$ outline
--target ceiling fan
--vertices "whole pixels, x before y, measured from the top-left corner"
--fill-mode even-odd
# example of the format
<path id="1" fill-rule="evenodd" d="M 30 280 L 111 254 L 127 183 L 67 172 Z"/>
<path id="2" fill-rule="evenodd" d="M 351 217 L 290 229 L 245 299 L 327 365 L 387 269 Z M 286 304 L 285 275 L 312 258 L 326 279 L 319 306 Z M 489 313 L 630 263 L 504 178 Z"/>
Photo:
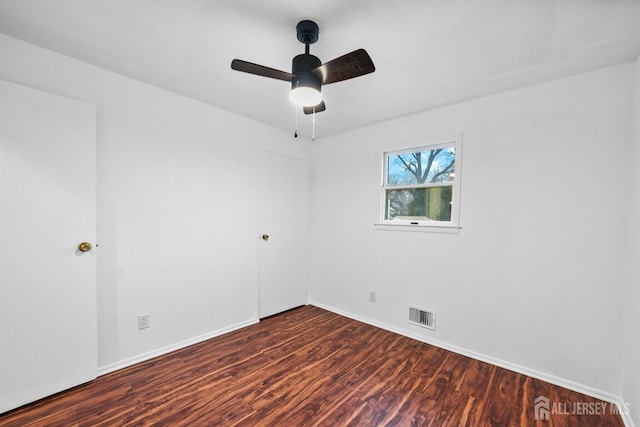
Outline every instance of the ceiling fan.
<path id="1" fill-rule="evenodd" d="M 291 82 L 290 99 L 297 105 L 302 106 L 305 114 L 317 113 L 325 110 L 326 106 L 322 98 L 321 86 L 350 79 L 374 72 L 375 67 L 368 53 L 363 49 L 359 49 L 322 64 L 319 58 L 309 53 L 309 46 L 318 40 L 319 28 L 315 22 L 308 20 L 303 20 L 296 25 L 297 39 L 305 45 L 305 53 L 295 56 L 292 61 L 292 73 L 282 71 L 246 61 L 235 59 L 231 62 L 231 68 L 235 70 L 275 79 Z"/>

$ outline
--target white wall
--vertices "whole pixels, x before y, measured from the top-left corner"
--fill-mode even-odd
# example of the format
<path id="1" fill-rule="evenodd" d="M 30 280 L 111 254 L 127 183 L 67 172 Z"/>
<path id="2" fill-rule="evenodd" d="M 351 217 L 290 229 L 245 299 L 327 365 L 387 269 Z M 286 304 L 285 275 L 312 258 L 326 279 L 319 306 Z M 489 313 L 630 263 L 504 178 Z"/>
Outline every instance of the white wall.
<path id="1" fill-rule="evenodd" d="M 257 192 L 259 151 L 265 149 L 309 160 L 309 141 L 244 118 L 5 36 L 0 34 L 0 78 L 97 105 L 98 265 L 99 364 L 104 370 L 128 361 L 256 320 L 258 315 L 257 226 Z M 151 329 L 137 331 L 137 315 L 141 313 L 150 313 Z"/>
<path id="2" fill-rule="evenodd" d="M 622 393 L 623 398 L 630 406 L 635 425 L 640 426 L 640 311 L 638 306 L 640 299 L 640 250 L 640 57 L 635 65 L 634 107 L 632 111 L 633 115 L 633 135 L 629 155 L 630 171 L 631 169 L 629 200 L 630 201 L 627 264 L 627 273 L 626 288 L 623 297 L 625 302 L 623 332 L 623 356 L 621 373 Z"/>
<path id="3" fill-rule="evenodd" d="M 626 64 L 430 111 L 322 139 L 313 148 L 312 300 L 319 304 L 403 332 L 531 370 L 599 394 L 620 395 L 622 300 L 625 267 L 628 176 L 627 156 L 630 140 L 630 117 L 633 64 Z M 389 144 L 418 145 L 432 136 L 447 135 L 464 132 L 461 213 L 462 230 L 457 234 L 381 231 L 373 228 L 379 214 L 382 149 Z M 437 310 L 438 330 L 433 332 L 407 324 L 408 303 Z M 377 303 L 368 302 L 368 289 L 377 290 Z"/>

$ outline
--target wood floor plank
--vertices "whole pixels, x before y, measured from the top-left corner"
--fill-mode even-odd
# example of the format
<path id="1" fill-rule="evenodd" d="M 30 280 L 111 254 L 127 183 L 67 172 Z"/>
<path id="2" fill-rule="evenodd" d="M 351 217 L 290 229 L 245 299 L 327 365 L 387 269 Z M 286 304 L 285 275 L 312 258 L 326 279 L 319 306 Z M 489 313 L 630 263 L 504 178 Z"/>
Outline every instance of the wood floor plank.
<path id="1" fill-rule="evenodd" d="M 520 374 L 454 353 L 331 313 L 313 306 L 306 306 L 265 319 L 259 323 L 103 376 L 89 383 L 1 415 L 0 427 L 80 426 L 438 426 L 578 426 L 623 427 L 620 416 L 611 412 L 610 403 L 604 414 L 576 414 L 575 408 L 587 408 L 605 404 L 596 399 Z M 568 414 L 557 411 L 544 421 L 534 418 L 534 400 L 539 396 L 546 396 L 556 409 L 566 407 Z"/>

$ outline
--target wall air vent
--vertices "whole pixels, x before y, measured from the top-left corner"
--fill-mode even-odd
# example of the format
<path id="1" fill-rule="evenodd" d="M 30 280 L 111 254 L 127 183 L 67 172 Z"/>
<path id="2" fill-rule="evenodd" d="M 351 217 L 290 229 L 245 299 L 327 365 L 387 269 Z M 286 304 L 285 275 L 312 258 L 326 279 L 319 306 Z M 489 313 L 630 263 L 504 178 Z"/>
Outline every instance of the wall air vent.
<path id="1" fill-rule="evenodd" d="M 409 318 L 408 322 L 413 324 L 433 330 L 435 330 L 436 322 L 436 312 L 432 310 L 425 309 L 412 306 L 409 306 Z"/>

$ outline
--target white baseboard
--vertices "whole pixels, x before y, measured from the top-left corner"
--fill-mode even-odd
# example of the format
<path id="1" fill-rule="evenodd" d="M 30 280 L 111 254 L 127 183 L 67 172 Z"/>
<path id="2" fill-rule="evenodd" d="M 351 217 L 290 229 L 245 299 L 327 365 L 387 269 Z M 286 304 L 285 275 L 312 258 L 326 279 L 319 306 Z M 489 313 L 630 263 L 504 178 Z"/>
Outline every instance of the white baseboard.
<path id="1" fill-rule="evenodd" d="M 576 382 L 499 359 L 451 344 L 419 335 L 361 316 L 330 306 L 320 303 L 316 301 L 310 300 L 309 304 L 335 313 L 404 336 L 478 360 L 525 375 L 565 388 L 614 404 L 623 409 L 625 408 L 625 403 L 621 397 L 608 392 L 604 391 Z M 635 427 L 630 415 L 621 409 L 620 414 L 626 427 Z"/>
<path id="2" fill-rule="evenodd" d="M 258 317 L 247 321 L 242 322 L 182 341 L 135 356 L 113 363 L 99 367 L 97 375 L 101 376 L 136 364 L 189 346 L 245 327 L 259 322 Z"/>

